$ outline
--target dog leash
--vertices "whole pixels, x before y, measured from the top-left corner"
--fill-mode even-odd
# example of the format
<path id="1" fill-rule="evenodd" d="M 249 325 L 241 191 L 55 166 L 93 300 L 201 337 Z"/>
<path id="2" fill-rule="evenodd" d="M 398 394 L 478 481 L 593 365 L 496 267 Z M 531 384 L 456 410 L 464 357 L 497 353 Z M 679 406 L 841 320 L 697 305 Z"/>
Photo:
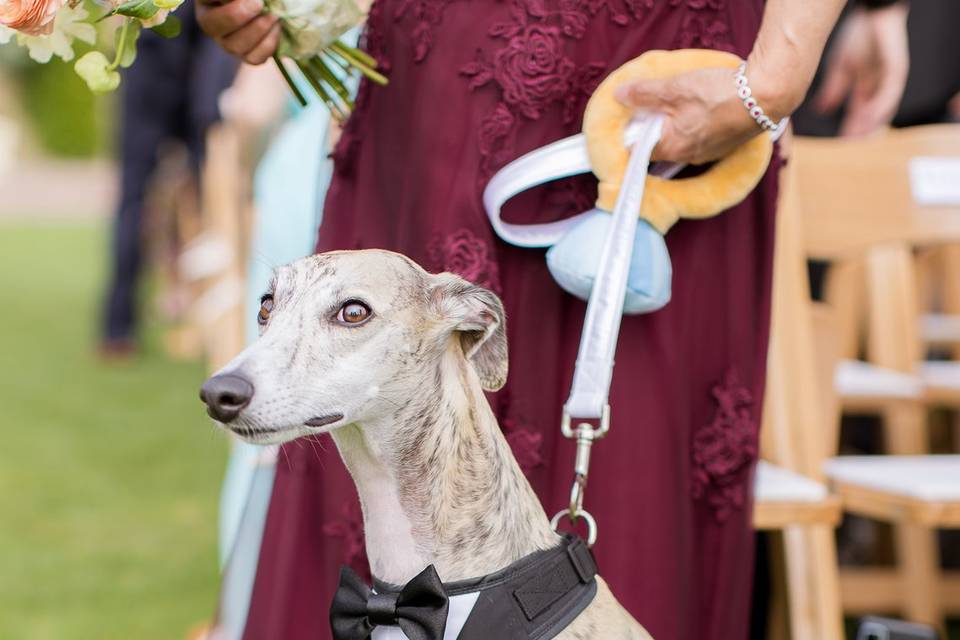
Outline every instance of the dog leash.
<path id="1" fill-rule="evenodd" d="M 598 529 L 595 519 L 583 506 L 593 442 L 604 437 L 610 430 L 610 409 L 608 401 L 616 346 L 623 309 L 634 238 L 648 173 L 668 180 L 677 175 L 686 165 L 674 163 L 659 163 L 649 166 L 650 154 L 661 136 L 662 116 L 648 115 L 636 119 L 628 125 L 624 133 L 625 145 L 631 148 L 630 158 L 599 261 L 598 271 L 589 299 L 570 395 L 563 409 L 561 428 L 563 435 L 577 442 L 573 481 L 569 505 L 554 516 L 551 523 L 556 531 L 564 517 L 574 524 L 582 518 L 588 526 L 587 542 L 591 547 L 596 542 Z M 578 134 L 539 148 L 507 164 L 493 176 L 483 194 L 483 202 L 492 226 L 500 238 L 516 246 L 531 248 L 553 246 L 594 211 L 589 211 L 555 222 L 525 225 L 511 224 L 502 220 L 501 209 L 506 202 L 523 191 L 551 181 L 592 171 L 585 135 Z M 786 118 L 771 136 L 775 143 L 786 129 Z M 575 419 L 597 421 L 597 427 L 585 421 L 574 424 Z"/>
<path id="2" fill-rule="evenodd" d="M 490 180 L 483 194 L 484 207 L 495 231 L 500 238 L 516 246 L 527 248 L 539 248 L 553 246 L 593 212 L 587 211 L 555 222 L 532 224 L 514 224 L 503 221 L 501 214 L 503 205 L 517 195 L 536 186 L 564 178 L 592 172 L 585 134 L 581 133 L 567 137 L 532 151 L 502 167 Z M 655 163 L 650 169 L 650 173 L 664 179 L 671 179 L 687 166 L 676 163 Z M 629 145 L 640 136 L 639 122 L 628 127 L 625 133 L 625 142 Z"/>
<path id="3" fill-rule="evenodd" d="M 597 540 L 598 530 L 595 519 L 583 506 L 593 442 L 602 438 L 609 432 L 611 419 L 608 399 L 614 364 L 614 357 L 622 316 L 631 256 L 652 153 L 661 136 L 663 116 L 650 114 L 636 120 L 628 130 L 628 140 L 633 142 L 629 160 L 601 254 L 597 277 L 590 295 L 569 398 L 563 408 L 561 430 L 564 436 L 577 441 L 573 484 L 571 489 L 569 505 L 554 516 L 550 524 L 557 531 L 563 517 L 575 524 L 581 518 L 588 526 L 587 544 L 593 546 Z M 587 420 L 600 421 L 596 427 Z M 584 420 L 573 427 L 574 419 Z"/>

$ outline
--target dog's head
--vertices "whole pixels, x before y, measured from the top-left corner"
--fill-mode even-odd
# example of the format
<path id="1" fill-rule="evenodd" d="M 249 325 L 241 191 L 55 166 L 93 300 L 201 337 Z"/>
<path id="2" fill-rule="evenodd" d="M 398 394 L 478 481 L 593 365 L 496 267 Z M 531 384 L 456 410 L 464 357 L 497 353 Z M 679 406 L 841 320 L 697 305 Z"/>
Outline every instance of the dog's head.
<path id="1" fill-rule="evenodd" d="M 278 269 L 273 283 L 263 297 L 257 318 L 261 337 L 203 385 L 200 395 L 214 419 L 246 440 L 260 444 L 285 442 L 301 436 L 326 432 L 345 425 L 383 417 L 417 394 L 430 393 L 437 383 L 433 376 L 440 359 L 452 349 L 470 362 L 484 389 L 497 390 L 506 380 L 508 362 L 503 305 L 494 294 L 451 274 L 431 275 L 403 255 L 382 251 L 350 251 L 317 255 Z"/>

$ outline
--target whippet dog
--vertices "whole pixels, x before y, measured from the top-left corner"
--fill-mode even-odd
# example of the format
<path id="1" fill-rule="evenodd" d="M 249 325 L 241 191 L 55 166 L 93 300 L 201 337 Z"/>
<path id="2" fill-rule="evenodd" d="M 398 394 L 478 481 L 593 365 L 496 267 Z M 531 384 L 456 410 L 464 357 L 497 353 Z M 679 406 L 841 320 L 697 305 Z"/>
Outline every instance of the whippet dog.
<path id="1" fill-rule="evenodd" d="M 260 338 L 204 384 L 200 394 L 214 420 L 247 442 L 277 445 L 303 436 L 330 433 L 356 485 L 361 500 L 370 570 L 381 585 L 405 585 L 432 565 L 445 583 L 477 584 L 477 576 L 497 576 L 526 558 L 546 557 L 566 540 L 553 531 L 542 507 L 513 456 L 483 392 L 503 386 L 508 370 L 504 309 L 496 295 L 449 273 L 430 274 L 401 254 L 370 250 L 320 254 L 279 268 L 259 310 Z M 585 576 L 592 590 L 575 617 L 549 614 L 563 626 L 539 629 L 523 636 L 610 640 L 645 639 L 651 637 L 619 604 L 594 569 Z M 444 640 L 469 637 L 461 621 L 447 624 Z M 371 613 L 367 629 L 390 624 Z M 476 635 L 497 640 L 522 636 L 514 628 L 510 635 Z M 532 628 L 522 617 L 516 627 Z"/>

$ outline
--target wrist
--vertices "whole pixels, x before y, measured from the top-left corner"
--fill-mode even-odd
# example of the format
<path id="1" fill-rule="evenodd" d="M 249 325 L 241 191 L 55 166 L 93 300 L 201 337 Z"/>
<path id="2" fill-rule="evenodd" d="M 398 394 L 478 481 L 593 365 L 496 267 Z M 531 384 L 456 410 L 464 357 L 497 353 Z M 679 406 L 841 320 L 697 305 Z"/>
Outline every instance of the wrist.
<path id="1" fill-rule="evenodd" d="M 747 61 L 746 72 L 753 95 L 769 117 L 776 122 L 791 115 L 802 103 L 809 83 L 798 82 L 798 77 L 803 74 L 786 73 L 773 69 L 751 54 Z"/>
<path id="2" fill-rule="evenodd" d="M 780 123 L 784 120 L 775 112 L 768 113 L 760 101 L 759 96 L 755 95 L 750 85 L 750 79 L 746 76 L 747 65 L 745 61 L 739 67 L 734 77 L 734 82 L 737 98 L 741 103 L 744 110 L 760 129 L 776 134 L 780 128 Z"/>

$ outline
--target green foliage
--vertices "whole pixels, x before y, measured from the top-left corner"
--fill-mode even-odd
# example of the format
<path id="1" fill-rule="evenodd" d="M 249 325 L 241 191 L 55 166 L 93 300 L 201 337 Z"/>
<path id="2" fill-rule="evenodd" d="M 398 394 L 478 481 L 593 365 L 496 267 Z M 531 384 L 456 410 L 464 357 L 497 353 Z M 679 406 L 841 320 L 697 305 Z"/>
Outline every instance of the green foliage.
<path id="1" fill-rule="evenodd" d="M 150 19 L 160 11 L 160 7 L 152 0 L 130 0 L 122 4 L 104 17 L 108 17 L 114 15 L 119 15 L 146 20 Z"/>
<path id="2" fill-rule="evenodd" d="M 201 364 L 172 362 L 156 351 L 157 326 L 150 329 L 147 353 L 139 362 L 106 368 L 92 355 L 103 280 L 107 233 L 97 226 L 13 226 L 6 222 L 0 230 L 0 288 L 17 307 L 0 318 L 0 350 L 9 366 L 0 368 L 3 444 L 0 448 L 0 488 L 4 489 L 0 528 L 0 638 L 40 640 L 164 640 L 184 638 L 189 627 L 210 617 L 215 607 L 217 578 L 216 532 L 217 497 L 227 443 L 205 417 L 195 393 L 205 374 Z"/>
<path id="3" fill-rule="evenodd" d="M 182 27 L 181 21 L 174 15 L 169 15 L 163 23 L 152 28 L 153 31 L 165 38 L 175 38 L 181 33 Z"/>
<path id="4" fill-rule="evenodd" d="M 55 59 L 46 65 L 26 64 L 17 68 L 16 77 L 20 83 L 24 113 L 29 119 L 33 135 L 45 151 L 54 155 L 69 157 L 89 157 L 103 153 L 109 146 L 108 114 L 112 105 L 110 101 L 94 96 L 74 71 L 71 64 Z"/>
<path id="5" fill-rule="evenodd" d="M 118 52 L 118 63 L 121 68 L 129 68 L 135 61 L 137 52 L 136 45 L 138 39 L 141 32 L 141 23 L 136 20 L 128 20 L 125 26 L 115 32 L 115 51 Z"/>

